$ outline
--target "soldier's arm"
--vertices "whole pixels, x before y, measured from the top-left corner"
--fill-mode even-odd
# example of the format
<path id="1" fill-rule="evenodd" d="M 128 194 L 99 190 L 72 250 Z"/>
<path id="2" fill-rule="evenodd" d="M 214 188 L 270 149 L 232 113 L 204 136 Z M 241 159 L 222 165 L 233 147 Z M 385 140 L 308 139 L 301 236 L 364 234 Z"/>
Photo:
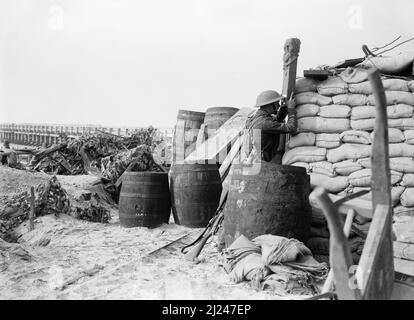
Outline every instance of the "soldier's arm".
<path id="1" fill-rule="evenodd" d="M 287 111 L 288 115 L 288 119 L 286 123 L 278 121 L 277 120 L 270 117 L 267 117 L 262 123 L 262 130 L 267 133 L 272 133 L 276 134 L 285 133 L 295 133 L 297 130 L 297 119 L 296 110 L 290 107 Z"/>
<path id="2" fill-rule="evenodd" d="M 286 117 L 288 113 L 287 111 L 287 107 L 284 105 L 282 105 L 278 110 L 276 115 L 275 117 L 276 121 L 281 122 L 283 122 Z"/>

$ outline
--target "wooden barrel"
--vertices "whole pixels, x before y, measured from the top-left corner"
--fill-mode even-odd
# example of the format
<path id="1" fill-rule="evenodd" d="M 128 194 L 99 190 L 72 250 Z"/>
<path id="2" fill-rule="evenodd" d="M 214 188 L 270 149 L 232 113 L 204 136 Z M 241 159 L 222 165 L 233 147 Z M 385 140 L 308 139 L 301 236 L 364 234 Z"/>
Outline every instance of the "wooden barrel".
<path id="1" fill-rule="evenodd" d="M 168 180 L 168 173 L 148 172 L 125 172 L 122 183 L 119 201 L 119 212 L 120 224 L 125 227 L 155 227 L 163 223 L 168 223 L 171 209 L 170 194 Z"/>
<path id="2" fill-rule="evenodd" d="M 250 239 L 265 234 L 277 235 L 289 238 L 295 238 L 303 242 L 307 241 L 310 233 L 311 219 L 312 212 L 308 197 L 310 193 L 310 179 L 303 167 L 285 166 L 264 162 L 257 165 L 259 169 L 255 166 L 251 167 L 241 164 L 234 164 L 230 170 L 231 179 L 228 197 L 224 210 L 224 239 L 227 247 L 242 234 Z"/>
<path id="3" fill-rule="evenodd" d="M 170 184 L 172 209 L 175 221 L 178 224 L 190 227 L 205 227 L 213 216 L 218 206 L 222 189 L 221 181 L 217 165 L 213 164 L 173 164 L 170 170 Z"/>
<path id="4" fill-rule="evenodd" d="M 207 109 L 205 114 L 204 123 L 209 130 L 216 130 L 218 129 L 239 110 L 238 108 L 228 107 L 213 107 Z"/>
<path id="5" fill-rule="evenodd" d="M 192 152 L 194 151 L 198 133 L 201 126 L 204 121 L 205 113 L 201 112 L 192 111 L 184 110 L 178 110 L 177 122 L 174 129 L 173 140 L 173 163 L 183 163 L 185 158 Z"/>

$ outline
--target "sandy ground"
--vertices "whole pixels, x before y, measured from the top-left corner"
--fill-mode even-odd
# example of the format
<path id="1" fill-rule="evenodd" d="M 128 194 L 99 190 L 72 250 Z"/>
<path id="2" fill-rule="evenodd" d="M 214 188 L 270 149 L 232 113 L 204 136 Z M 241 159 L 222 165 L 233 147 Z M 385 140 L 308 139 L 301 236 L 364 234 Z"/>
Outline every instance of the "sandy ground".
<path id="1" fill-rule="evenodd" d="M 81 221 L 65 215 L 39 217 L 35 224 L 35 229 L 29 233 L 27 223 L 22 224 L 17 231 L 22 235 L 18 244 L 0 243 L 0 299 L 280 299 L 283 298 L 266 292 L 255 291 L 246 283 L 232 284 L 221 265 L 221 258 L 212 244 L 208 242 L 200 257 L 201 262 L 197 263 L 184 260 L 179 250 L 184 243 L 188 243 L 198 235 L 201 229 L 192 229 L 170 223 L 154 229 L 142 228 L 124 228 L 120 226 L 116 209 L 112 209 L 111 213 L 113 218 L 109 224 L 104 224 Z M 48 175 L 40 173 L 31 173 L 0 166 L 0 201 L 13 193 L 26 190 L 31 186 L 47 180 Z M 89 176 L 57 176 L 69 194 L 79 194 L 96 178 Z M 161 248 L 175 240 L 172 245 Z M 282 299 L 297 297 L 290 296 Z"/>

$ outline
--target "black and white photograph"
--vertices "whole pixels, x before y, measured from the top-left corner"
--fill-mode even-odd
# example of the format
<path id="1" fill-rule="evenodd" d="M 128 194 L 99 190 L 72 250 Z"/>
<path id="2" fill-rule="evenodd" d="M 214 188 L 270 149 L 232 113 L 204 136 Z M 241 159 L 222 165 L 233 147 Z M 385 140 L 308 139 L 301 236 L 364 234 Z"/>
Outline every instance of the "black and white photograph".
<path id="1" fill-rule="evenodd" d="M 270 315 L 281 301 L 356 300 L 414 300 L 414 1 L 405 0 L 0 0 L 0 300 L 134 300 L 155 319 L 252 318 L 260 311 Z"/>

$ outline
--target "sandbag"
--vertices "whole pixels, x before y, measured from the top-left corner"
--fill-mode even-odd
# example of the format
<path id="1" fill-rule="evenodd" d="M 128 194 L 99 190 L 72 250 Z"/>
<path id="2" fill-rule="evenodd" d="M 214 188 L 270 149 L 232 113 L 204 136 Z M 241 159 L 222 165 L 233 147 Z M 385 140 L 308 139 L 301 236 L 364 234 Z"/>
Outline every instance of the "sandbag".
<path id="1" fill-rule="evenodd" d="M 409 106 L 414 106 L 414 94 L 410 92 L 392 91 L 385 91 L 386 101 L 387 105 L 404 104 L 411 105 Z M 368 105 L 376 105 L 376 101 L 375 100 L 374 95 L 370 95 L 369 97 L 368 95 L 367 101 Z"/>
<path id="2" fill-rule="evenodd" d="M 312 254 L 317 255 L 329 255 L 329 238 L 321 237 L 311 237 L 306 244 L 308 248 L 312 251 Z"/>
<path id="3" fill-rule="evenodd" d="M 408 81 L 400 79 L 382 79 L 383 87 L 384 85 L 384 90 L 389 91 L 398 91 L 409 92 L 410 90 L 408 85 Z M 348 89 L 350 93 L 369 95 L 373 94 L 373 92 L 371 84 L 368 80 L 363 82 L 354 84 L 350 84 Z"/>
<path id="4" fill-rule="evenodd" d="M 387 115 L 388 119 L 390 119 L 409 118 L 413 116 L 414 107 L 410 105 L 404 104 L 395 104 L 397 105 L 388 106 L 387 109 Z"/>
<path id="5" fill-rule="evenodd" d="M 403 130 L 410 130 L 414 129 L 414 119 L 412 118 L 402 118 L 400 119 L 389 119 L 388 122 L 388 126 L 393 128 L 397 128 Z"/>
<path id="6" fill-rule="evenodd" d="M 296 95 L 297 94 L 305 92 L 316 92 L 317 90 L 317 85 L 318 81 L 314 79 L 310 78 L 303 77 L 296 80 L 295 91 Z"/>
<path id="7" fill-rule="evenodd" d="M 310 169 L 312 173 L 316 173 L 325 175 L 331 177 L 333 177 L 337 175 L 333 167 L 333 164 L 329 162 L 325 161 L 321 161 L 319 162 L 315 162 L 310 164 Z"/>
<path id="8" fill-rule="evenodd" d="M 318 133 L 339 133 L 350 129 L 350 119 L 333 119 L 318 117 L 306 117 L 304 118 L 298 119 L 298 130 L 302 132 L 307 131 Z"/>
<path id="9" fill-rule="evenodd" d="M 410 157 L 394 157 L 389 159 L 389 161 L 390 169 L 393 170 L 404 173 L 414 173 L 414 159 Z M 357 162 L 363 166 L 365 168 L 370 168 L 372 167 L 370 158 L 367 158 L 363 159 L 359 159 Z"/>
<path id="10" fill-rule="evenodd" d="M 329 149 L 327 152 L 326 157 L 329 162 L 336 163 L 344 160 L 351 159 L 358 159 L 368 157 L 371 155 L 371 146 L 367 145 L 346 143 L 335 149 Z"/>
<path id="11" fill-rule="evenodd" d="M 403 132 L 401 130 L 394 128 L 389 128 L 388 131 L 388 142 L 391 143 L 398 143 L 403 142 L 405 141 L 405 137 Z M 371 134 L 371 138 L 372 140 L 374 139 L 375 129 Z M 414 144 L 414 141 L 413 142 Z"/>
<path id="12" fill-rule="evenodd" d="M 371 138 L 369 133 L 364 131 L 350 130 L 344 132 L 340 134 L 340 140 L 345 143 L 347 143 L 367 144 L 367 145 L 372 143 Z"/>
<path id="13" fill-rule="evenodd" d="M 408 85 L 409 88 L 411 92 L 414 92 L 414 80 L 413 80 L 409 82 Z"/>
<path id="14" fill-rule="evenodd" d="M 286 145 L 288 149 L 291 149 L 302 146 L 311 146 L 315 145 L 315 134 L 311 132 L 304 132 L 296 135 L 291 136 L 289 140 Z"/>
<path id="15" fill-rule="evenodd" d="M 414 145 L 412 145 L 404 143 L 396 143 L 394 144 L 389 144 L 389 157 L 414 157 Z"/>
<path id="16" fill-rule="evenodd" d="M 309 117 L 318 115 L 320 107 L 318 105 L 314 104 L 301 104 L 303 105 L 298 105 L 296 108 L 297 114 L 297 118 Z"/>
<path id="17" fill-rule="evenodd" d="M 310 181 L 312 188 L 317 187 L 315 186 L 322 187 L 328 192 L 331 193 L 338 193 L 342 191 L 349 186 L 349 182 L 347 177 L 343 176 L 329 177 L 328 176 L 316 173 L 311 173 L 309 174 L 310 178 Z"/>
<path id="18" fill-rule="evenodd" d="M 414 217 L 414 208 L 408 208 L 401 205 L 397 205 L 393 210 L 394 217 L 399 217 L 410 216 Z"/>
<path id="19" fill-rule="evenodd" d="M 349 182 L 352 186 L 359 187 L 369 187 L 371 184 L 371 169 L 362 169 L 360 170 L 355 172 L 349 175 Z M 402 177 L 402 173 L 395 171 L 391 170 L 390 173 L 390 179 L 391 185 L 394 185 L 401 181 Z"/>
<path id="20" fill-rule="evenodd" d="M 398 119 L 388 119 L 388 127 L 391 128 L 395 128 L 403 130 L 407 130 L 414 129 L 414 119 L 412 118 L 402 118 Z M 371 131 L 374 129 L 375 125 L 375 119 L 371 118 L 373 119 L 350 120 L 350 124 L 352 129 L 355 130 L 360 130 Z"/>
<path id="21" fill-rule="evenodd" d="M 330 265 L 330 261 L 329 254 L 320 255 L 314 254 L 313 255 L 314 259 L 318 262 L 321 263 L 325 263 L 329 266 Z"/>
<path id="22" fill-rule="evenodd" d="M 344 94 L 340 95 L 337 95 L 332 97 L 333 104 L 340 105 L 347 105 L 352 107 L 366 105 L 367 103 L 367 97 L 366 95 L 356 94 Z"/>
<path id="23" fill-rule="evenodd" d="M 332 104 L 332 98 L 320 95 L 320 94 L 313 92 L 304 92 L 296 95 L 296 102 L 298 105 L 303 104 L 316 104 L 322 106 Z"/>
<path id="24" fill-rule="evenodd" d="M 414 146 L 414 130 L 407 130 L 405 131 L 404 132 L 405 142 L 408 144 L 413 144 Z"/>
<path id="25" fill-rule="evenodd" d="M 410 118 L 413 115 L 414 107 L 404 104 L 398 104 L 396 105 L 392 105 L 387 107 L 387 115 L 388 119 Z M 358 106 L 351 109 L 351 120 L 367 119 L 376 117 L 376 106 Z"/>
<path id="26" fill-rule="evenodd" d="M 282 159 L 282 165 L 289 165 L 296 162 L 304 162 L 308 163 L 313 162 L 322 161 L 326 159 L 326 149 L 322 148 L 306 146 L 304 147 L 299 147 L 286 151 Z"/>
<path id="27" fill-rule="evenodd" d="M 409 187 L 405 189 L 400 198 L 400 200 L 401 204 L 405 207 L 414 207 L 414 188 L 411 188 Z"/>
<path id="28" fill-rule="evenodd" d="M 376 107 L 374 106 L 356 106 L 352 108 L 351 111 L 350 119 L 353 120 L 369 119 L 377 117 L 376 116 Z"/>
<path id="29" fill-rule="evenodd" d="M 295 166 L 305 168 L 307 173 L 310 172 L 310 164 L 305 162 L 294 162 L 296 163 L 292 163 L 291 166 Z"/>
<path id="30" fill-rule="evenodd" d="M 374 129 L 375 125 L 375 119 L 373 118 L 369 118 L 371 119 L 352 120 L 350 122 L 351 128 L 354 130 L 358 130 L 371 131 Z"/>
<path id="31" fill-rule="evenodd" d="M 343 105 L 327 105 L 329 106 L 324 106 L 320 107 L 318 114 L 320 117 L 329 118 L 347 118 L 349 117 L 351 113 L 351 109 L 349 106 Z"/>
<path id="32" fill-rule="evenodd" d="M 361 68 L 349 67 L 339 74 L 339 77 L 347 83 L 349 84 L 354 83 L 360 83 L 368 80 L 368 76 L 367 71 Z"/>
<path id="33" fill-rule="evenodd" d="M 395 217 L 394 215 L 394 222 L 392 227 L 396 238 L 396 241 L 400 242 L 413 244 L 414 242 L 414 216 L 399 216 Z"/>
<path id="34" fill-rule="evenodd" d="M 357 252 L 360 247 L 364 245 L 365 241 L 360 237 L 355 237 L 348 239 L 348 243 L 350 251 L 353 252 Z"/>
<path id="35" fill-rule="evenodd" d="M 330 133 L 332 134 L 326 133 L 318 133 L 320 134 L 316 134 L 315 142 L 317 147 L 322 147 L 327 149 L 339 147 L 341 143 L 338 133 Z"/>
<path id="36" fill-rule="evenodd" d="M 266 269 L 262 260 L 262 254 L 253 252 L 246 256 L 236 263 L 229 275 L 230 280 L 237 283 L 244 281 L 249 280 L 255 279 L 253 278 L 264 271 L 261 271 Z"/>
<path id="37" fill-rule="evenodd" d="M 352 173 L 360 170 L 363 169 L 362 165 L 358 163 L 354 158 L 354 160 L 350 159 L 351 160 L 346 160 L 338 162 L 333 164 L 333 167 L 336 173 L 343 176 L 348 176 Z"/>
<path id="38" fill-rule="evenodd" d="M 335 76 L 329 76 L 326 80 L 319 82 L 316 87 L 319 94 L 326 96 L 332 96 L 342 94 L 344 94 L 348 92 L 348 84 L 339 77 Z"/>
<path id="39" fill-rule="evenodd" d="M 322 226 L 311 226 L 310 237 L 311 238 L 315 237 L 328 238 L 328 240 L 330 236 L 329 231 L 326 225 Z"/>
<path id="40" fill-rule="evenodd" d="M 311 225 L 316 226 L 327 226 L 327 222 L 325 217 L 321 210 L 315 210 L 313 207 L 312 209 L 312 218 Z"/>
<path id="41" fill-rule="evenodd" d="M 392 205 L 395 206 L 400 202 L 400 197 L 403 192 L 404 192 L 405 188 L 404 186 L 393 186 L 391 189 L 391 193 Z M 358 197 L 365 200 L 372 201 L 372 192 L 370 192 L 368 193 Z M 362 190 L 370 190 L 370 188 L 356 187 L 355 186 L 352 190 L 352 193 L 356 193 Z"/>
<path id="42" fill-rule="evenodd" d="M 361 63 L 356 66 L 366 69 L 375 68 L 380 70 L 383 74 L 399 75 L 403 71 L 410 67 L 412 71 L 412 66 L 414 58 L 414 54 L 411 52 L 404 52 L 394 56 L 382 56 L 370 57 L 365 60 Z"/>
<path id="43" fill-rule="evenodd" d="M 403 175 L 402 180 L 400 184 L 403 186 L 408 187 L 414 187 L 414 174 L 410 173 L 407 173 Z"/>

